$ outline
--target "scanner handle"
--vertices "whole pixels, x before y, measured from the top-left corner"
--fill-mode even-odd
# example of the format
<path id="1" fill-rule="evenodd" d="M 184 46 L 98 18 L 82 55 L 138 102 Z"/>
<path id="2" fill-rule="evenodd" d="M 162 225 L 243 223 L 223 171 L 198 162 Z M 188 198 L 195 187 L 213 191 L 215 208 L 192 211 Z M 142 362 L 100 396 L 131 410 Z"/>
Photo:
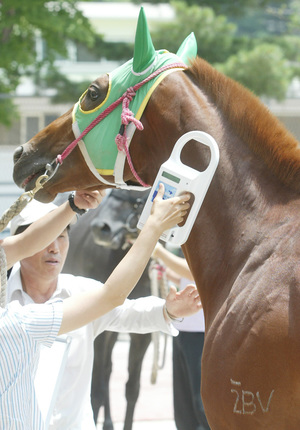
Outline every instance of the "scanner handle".
<path id="1" fill-rule="evenodd" d="M 184 166 L 186 165 L 182 162 L 180 156 L 182 150 L 186 143 L 191 140 L 195 140 L 209 147 L 211 152 L 211 159 L 209 164 L 207 168 L 204 172 L 208 173 L 207 170 L 215 169 L 218 164 L 219 160 L 219 150 L 218 146 L 216 142 L 212 136 L 202 131 L 195 130 L 186 133 L 180 137 L 173 148 L 170 158 L 173 159 L 176 164 Z"/>

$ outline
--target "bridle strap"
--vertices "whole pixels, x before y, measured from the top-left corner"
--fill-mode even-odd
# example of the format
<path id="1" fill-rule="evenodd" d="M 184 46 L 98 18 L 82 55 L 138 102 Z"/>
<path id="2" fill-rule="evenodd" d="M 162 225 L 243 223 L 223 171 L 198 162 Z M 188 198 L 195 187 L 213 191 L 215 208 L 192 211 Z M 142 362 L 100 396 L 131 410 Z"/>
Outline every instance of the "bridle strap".
<path id="1" fill-rule="evenodd" d="M 174 68 L 186 68 L 187 66 L 182 63 L 172 63 L 159 68 L 146 78 L 132 87 L 128 88 L 126 92 L 96 117 L 79 135 L 74 141 L 69 144 L 62 154 L 56 156 L 56 164 L 62 164 L 64 160 L 73 150 L 82 139 L 86 135 L 118 106 L 124 101 L 123 106 L 123 110 L 121 115 L 122 123 L 121 128 L 123 133 L 119 133 L 116 137 L 116 143 L 119 151 L 124 151 L 132 173 L 134 176 L 143 187 L 148 187 L 150 186 L 144 183 L 135 170 L 130 156 L 127 143 L 126 128 L 130 122 L 134 122 L 134 125 L 141 130 L 143 130 L 143 126 L 141 122 L 134 117 L 132 112 L 128 109 L 129 103 L 135 95 L 137 90 L 166 70 Z"/>

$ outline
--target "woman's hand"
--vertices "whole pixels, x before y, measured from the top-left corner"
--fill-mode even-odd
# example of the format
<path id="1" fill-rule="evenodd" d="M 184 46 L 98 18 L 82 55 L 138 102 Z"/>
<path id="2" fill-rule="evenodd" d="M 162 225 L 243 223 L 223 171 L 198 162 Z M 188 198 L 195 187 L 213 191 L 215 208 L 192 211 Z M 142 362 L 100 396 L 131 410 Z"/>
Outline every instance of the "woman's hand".
<path id="1" fill-rule="evenodd" d="M 80 209 L 95 209 L 101 202 L 105 196 L 107 191 L 103 190 L 99 191 L 97 190 L 93 191 L 81 190 L 77 190 L 75 193 L 74 202 L 76 206 Z"/>
<path id="2" fill-rule="evenodd" d="M 190 316 L 198 312 L 202 307 L 202 305 L 199 294 L 195 285 L 190 284 L 182 290 L 178 292 L 176 292 L 175 286 L 171 286 L 168 294 L 166 298 L 166 308 L 168 316 L 172 319 L 185 317 Z"/>
<path id="3" fill-rule="evenodd" d="M 164 185 L 160 182 L 158 192 L 155 198 L 151 209 L 151 213 L 148 220 L 153 223 L 153 227 L 161 231 L 161 233 L 182 222 L 187 212 L 190 207 L 190 203 L 187 203 L 190 198 L 190 194 L 186 193 L 180 196 L 178 196 L 164 200 L 163 201 L 164 189 Z"/>

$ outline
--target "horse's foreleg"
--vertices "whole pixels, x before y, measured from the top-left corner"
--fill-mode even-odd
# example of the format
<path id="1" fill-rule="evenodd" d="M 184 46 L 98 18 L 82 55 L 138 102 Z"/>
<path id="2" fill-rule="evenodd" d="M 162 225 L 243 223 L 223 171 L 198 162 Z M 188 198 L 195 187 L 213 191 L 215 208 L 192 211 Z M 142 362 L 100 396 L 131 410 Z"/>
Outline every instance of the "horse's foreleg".
<path id="1" fill-rule="evenodd" d="M 144 357 L 148 347 L 151 341 L 151 334 L 131 334 L 131 341 L 129 354 L 128 369 L 129 376 L 126 385 L 126 394 L 127 406 L 125 419 L 124 424 L 124 430 L 132 430 L 133 418 L 136 403 L 139 395 L 140 389 L 140 382 L 141 370 Z"/>
<path id="2" fill-rule="evenodd" d="M 114 428 L 111 416 L 110 406 L 109 387 L 109 380 L 107 386 L 107 390 L 106 397 L 104 403 L 104 415 L 103 430 L 114 430 Z"/>
<path id="3" fill-rule="evenodd" d="M 94 346 L 94 361 L 91 391 L 91 400 L 95 423 L 97 423 L 99 410 L 104 405 L 104 417 L 103 430 L 113 430 L 113 425 L 110 412 L 109 385 L 109 381 L 112 369 L 112 362 L 111 358 L 113 349 L 119 333 L 109 332 L 104 332 L 95 339 Z"/>

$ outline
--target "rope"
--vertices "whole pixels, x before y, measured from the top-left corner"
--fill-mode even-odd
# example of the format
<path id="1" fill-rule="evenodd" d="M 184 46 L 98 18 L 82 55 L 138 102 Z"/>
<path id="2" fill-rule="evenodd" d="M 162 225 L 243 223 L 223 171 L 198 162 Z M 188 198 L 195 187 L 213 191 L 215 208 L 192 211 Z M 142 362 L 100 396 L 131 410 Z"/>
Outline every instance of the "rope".
<path id="1" fill-rule="evenodd" d="M 7 265 L 5 252 L 2 246 L 0 246 L 0 257 L 1 271 L 0 290 L 0 304 L 1 308 L 4 308 L 6 304 L 6 293 L 7 273 Z"/>
<path id="2" fill-rule="evenodd" d="M 144 182 L 137 173 L 133 165 L 129 151 L 127 141 L 127 137 L 126 128 L 129 123 L 133 122 L 137 129 L 141 130 L 145 129 L 142 124 L 139 120 L 134 117 L 134 113 L 129 109 L 129 104 L 130 102 L 136 94 L 133 87 L 130 87 L 126 92 L 122 104 L 121 123 L 122 133 L 120 133 L 116 136 L 115 141 L 117 145 L 118 151 L 122 151 L 125 152 L 128 163 L 132 173 L 139 183 L 144 187 L 150 186 Z"/>
<path id="3" fill-rule="evenodd" d="M 2 232 L 8 224 L 13 217 L 17 215 L 24 209 L 28 202 L 28 198 L 24 198 L 24 194 L 22 194 L 11 206 L 11 207 L 4 212 L 0 220 L 0 231 Z"/>
<path id="4" fill-rule="evenodd" d="M 151 374 L 151 384 L 155 384 L 157 380 L 157 376 L 159 365 L 158 366 L 159 354 L 159 333 L 155 332 L 153 334 L 152 332 L 153 352 L 153 360 Z M 158 297 L 159 296 L 158 279 L 158 272 L 154 269 L 155 265 L 155 261 L 152 261 L 150 266 L 149 269 L 149 275 L 151 282 L 151 294 Z"/>
<path id="5" fill-rule="evenodd" d="M 151 262 L 149 269 L 149 275 L 151 283 L 151 294 L 165 299 L 167 295 L 167 280 L 165 271 L 165 267 L 160 264 L 155 260 Z M 151 375 L 151 383 L 156 384 L 158 371 L 164 367 L 166 355 L 166 350 L 168 334 L 164 334 L 164 346 L 162 363 L 163 364 L 159 365 L 159 352 L 160 342 L 159 344 L 160 337 L 160 333 L 156 332 L 152 333 L 153 349 L 153 361 Z"/>
<path id="6" fill-rule="evenodd" d="M 34 189 L 24 193 L 20 196 L 18 198 L 3 214 L 0 220 L 0 232 L 2 232 L 11 220 L 13 218 L 19 214 L 25 207 L 34 197 L 35 193 L 42 188 L 45 183 L 52 177 L 54 173 L 50 175 L 44 174 L 37 178 Z M 0 256 L 1 272 L 0 277 L 1 281 L 0 288 L 0 307 L 4 308 L 6 305 L 6 297 L 7 275 L 7 264 L 5 252 L 2 246 L 0 246 Z"/>
<path id="7" fill-rule="evenodd" d="M 25 207 L 30 200 L 28 200 L 28 196 L 24 193 L 12 204 L 10 208 L 5 211 L 0 220 L 0 231 L 3 231 L 8 224 L 10 220 L 20 213 Z M 6 297 L 7 275 L 7 265 L 5 252 L 2 246 L 0 248 L 1 279 L 0 292 L 0 307 L 4 308 L 6 304 Z"/>

